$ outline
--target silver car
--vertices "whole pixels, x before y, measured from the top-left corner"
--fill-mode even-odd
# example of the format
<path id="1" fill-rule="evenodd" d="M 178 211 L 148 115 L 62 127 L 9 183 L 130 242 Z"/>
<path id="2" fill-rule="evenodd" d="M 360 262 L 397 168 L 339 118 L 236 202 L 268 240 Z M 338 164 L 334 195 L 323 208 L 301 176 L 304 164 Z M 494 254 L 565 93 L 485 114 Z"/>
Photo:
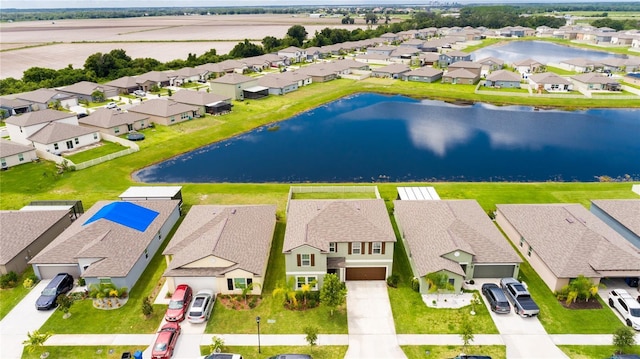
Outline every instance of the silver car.
<path id="1" fill-rule="evenodd" d="M 187 313 L 187 320 L 191 323 L 202 323 L 209 319 L 216 297 L 212 290 L 199 290 L 194 296 L 190 306 Z"/>

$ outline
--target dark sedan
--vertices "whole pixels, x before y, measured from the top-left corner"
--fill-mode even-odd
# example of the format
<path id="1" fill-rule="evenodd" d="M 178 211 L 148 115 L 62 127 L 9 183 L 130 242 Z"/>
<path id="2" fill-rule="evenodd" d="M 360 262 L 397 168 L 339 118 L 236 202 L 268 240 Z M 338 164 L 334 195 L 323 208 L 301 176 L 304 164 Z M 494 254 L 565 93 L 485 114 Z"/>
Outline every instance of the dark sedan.
<path id="1" fill-rule="evenodd" d="M 486 283 L 482 285 L 482 292 L 486 299 L 488 303 L 491 310 L 496 313 L 502 314 L 506 314 L 511 312 L 511 307 L 507 298 L 503 291 L 497 284 L 491 283 Z"/>

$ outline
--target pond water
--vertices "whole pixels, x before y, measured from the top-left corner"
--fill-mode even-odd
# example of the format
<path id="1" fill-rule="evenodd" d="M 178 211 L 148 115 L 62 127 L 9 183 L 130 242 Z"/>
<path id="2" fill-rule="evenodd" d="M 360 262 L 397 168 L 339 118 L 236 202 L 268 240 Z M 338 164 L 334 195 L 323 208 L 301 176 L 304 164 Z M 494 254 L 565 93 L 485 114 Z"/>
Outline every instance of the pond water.
<path id="1" fill-rule="evenodd" d="M 476 51 L 472 53 L 472 59 L 477 60 L 491 56 L 501 59 L 510 64 L 517 61 L 531 58 L 544 64 L 551 62 L 556 63 L 560 61 L 576 58 L 587 58 L 593 60 L 615 57 L 626 57 L 623 55 L 619 55 L 611 53 L 570 47 L 542 41 L 514 41 L 506 44 L 490 46 Z"/>
<path id="2" fill-rule="evenodd" d="M 528 107 L 497 107 L 480 103 L 462 106 L 429 100 L 420 101 L 400 96 L 387 96 L 364 93 L 345 98 L 311 110 L 269 127 L 262 127 L 231 139 L 216 143 L 141 170 L 133 176 L 144 182 L 307 182 L 449 181 L 594 181 L 596 176 L 605 175 L 616 177 L 627 175 L 640 179 L 640 111 L 604 109 L 575 112 L 536 109 Z"/>

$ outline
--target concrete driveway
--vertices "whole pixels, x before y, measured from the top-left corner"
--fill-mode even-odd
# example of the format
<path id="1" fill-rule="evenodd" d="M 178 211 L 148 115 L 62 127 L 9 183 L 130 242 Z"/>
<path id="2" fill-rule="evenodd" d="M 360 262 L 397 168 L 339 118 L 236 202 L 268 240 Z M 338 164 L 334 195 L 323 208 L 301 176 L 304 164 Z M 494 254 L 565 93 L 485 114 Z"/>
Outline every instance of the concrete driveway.
<path id="1" fill-rule="evenodd" d="M 391 358 L 398 359 L 407 358 L 398 344 L 391 308 L 385 281 L 347 281 L 347 308 L 349 339 L 349 347 L 344 359 L 359 359 L 364 358 L 371 359 L 382 358 L 386 359 Z"/>
<path id="2" fill-rule="evenodd" d="M 0 358 L 7 359 L 18 359 L 22 357 L 23 347 L 22 342 L 27 339 L 27 333 L 39 329 L 48 319 L 55 310 L 44 311 L 40 311 L 35 308 L 35 303 L 37 299 L 42 291 L 51 280 L 42 280 L 17 304 L 12 311 L 7 314 L 0 323 Z"/>

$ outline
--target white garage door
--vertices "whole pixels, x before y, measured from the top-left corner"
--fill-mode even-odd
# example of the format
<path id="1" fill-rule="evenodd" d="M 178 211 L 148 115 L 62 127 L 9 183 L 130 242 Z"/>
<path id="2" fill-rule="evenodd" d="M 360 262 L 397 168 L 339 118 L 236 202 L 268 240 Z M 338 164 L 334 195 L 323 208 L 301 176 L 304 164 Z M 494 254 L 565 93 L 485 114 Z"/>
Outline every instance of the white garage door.
<path id="1" fill-rule="evenodd" d="M 212 290 L 214 293 L 218 293 L 220 290 L 217 286 L 217 281 L 215 278 L 205 277 L 174 277 L 174 285 L 177 286 L 181 284 L 186 284 L 190 286 L 195 294 L 197 292 L 204 289 Z"/>
<path id="2" fill-rule="evenodd" d="M 59 273 L 67 273 L 71 274 L 74 278 L 78 278 L 80 275 L 80 270 L 78 265 L 37 265 L 38 269 L 40 273 L 41 279 L 51 279 L 55 277 Z"/>

